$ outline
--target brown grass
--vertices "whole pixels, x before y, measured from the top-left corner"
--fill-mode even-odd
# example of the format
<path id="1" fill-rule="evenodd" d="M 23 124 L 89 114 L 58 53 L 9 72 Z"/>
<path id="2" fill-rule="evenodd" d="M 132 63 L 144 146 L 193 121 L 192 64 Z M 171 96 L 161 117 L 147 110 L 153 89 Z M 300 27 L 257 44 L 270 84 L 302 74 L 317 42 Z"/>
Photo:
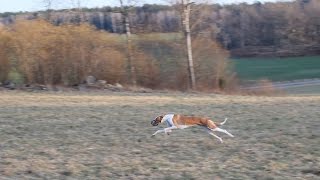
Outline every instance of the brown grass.
<path id="1" fill-rule="evenodd" d="M 273 81 L 271 81 L 267 79 L 261 79 L 263 80 L 259 80 L 256 85 L 258 87 L 257 89 L 245 90 L 240 93 L 242 94 L 258 96 L 269 96 L 284 95 L 285 93 L 286 92 L 280 89 L 275 88 L 272 82 Z"/>
<path id="2" fill-rule="evenodd" d="M 320 135 L 318 123 L 320 96 L 291 96 L 269 97 L 237 96 L 189 94 L 176 93 L 172 94 L 107 93 L 44 93 L 0 92 L 0 177 L 14 179 L 174 179 L 301 179 L 315 179 L 320 177 L 316 173 L 320 167 L 319 140 Z M 149 137 L 157 128 L 150 126 L 150 120 L 156 116 L 168 112 L 211 117 L 218 122 L 227 116 L 230 120 L 223 126 L 237 137 L 231 138 L 219 133 L 226 143 L 221 144 L 200 128 L 195 127 L 188 129 L 174 131 L 169 137 L 161 133 L 154 138 Z"/>

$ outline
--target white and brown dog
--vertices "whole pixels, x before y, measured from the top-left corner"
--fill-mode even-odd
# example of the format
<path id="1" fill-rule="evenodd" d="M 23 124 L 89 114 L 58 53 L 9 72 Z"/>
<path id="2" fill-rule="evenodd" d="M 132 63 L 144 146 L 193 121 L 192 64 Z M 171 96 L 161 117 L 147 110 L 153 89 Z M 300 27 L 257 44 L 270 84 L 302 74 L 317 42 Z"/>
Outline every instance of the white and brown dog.
<path id="1" fill-rule="evenodd" d="M 175 114 L 167 114 L 163 116 L 162 115 L 157 117 L 153 120 L 151 122 L 152 125 L 155 126 L 159 125 L 161 123 L 166 122 L 168 127 L 161 130 L 156 131 L 152 136 L 154 136 L 158 133 L 162 133 L 163 132 L 167 134 L 169 134 L 174 129 L 184 129 L 193 126 L 198 125 L 205 128 L 209 134 L 215 137 L 220 140 L 221 143 L 223 143 L 223 139 L 213 133 L 215 131 L 222 132 L 232 137 L 234 137 L 234 136 L 225 130 L 218 127 L 222 125 L 227 121 L 227 117 L 222 123 L 215 123 L 211 120 L 208 118 L 195 117 L 191 116 L 186 116 Z"/>

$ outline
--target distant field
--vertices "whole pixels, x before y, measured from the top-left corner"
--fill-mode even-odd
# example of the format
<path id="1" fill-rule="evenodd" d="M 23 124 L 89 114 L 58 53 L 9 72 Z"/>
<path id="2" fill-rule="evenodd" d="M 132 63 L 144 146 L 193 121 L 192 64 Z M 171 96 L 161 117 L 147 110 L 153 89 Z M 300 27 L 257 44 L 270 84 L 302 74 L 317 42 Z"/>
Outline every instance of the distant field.
<path id="1" fill-rule="evenodd" d="M 261 97 L 187 94 L 178 93 L 174 94 L 100 93 L 44 93 L 0 92 L 0 179 L 134 179 L 266 179 L 286 179 L 309 180 L 320 179 L 320 142 L 319 112 L 320 96 Z M 199 127 L 175 131 L 169 136 L 160 134 L 153 138 L 149 136 L 159 128 L 151 127 L 150 120 L 160 114 L 169 112 L 212 117 L 217 122 L 228 116 L 229 120 L 223 127 L 236 136 L 232 139 L 224 134 L 218 134 L 225 140 L 223 145 Z"/>
<path id="2" fill-rule="evenodd" d="M 239 78 L 243 81 L 264 79 L 268 79 L 274 81 L 284 81 L 302 79 L 320 78 L 320 56 L 315 56 L 313 57 L 302 57 L 280 58 L 249 58 L 233 59 L 234 66 Z"/>

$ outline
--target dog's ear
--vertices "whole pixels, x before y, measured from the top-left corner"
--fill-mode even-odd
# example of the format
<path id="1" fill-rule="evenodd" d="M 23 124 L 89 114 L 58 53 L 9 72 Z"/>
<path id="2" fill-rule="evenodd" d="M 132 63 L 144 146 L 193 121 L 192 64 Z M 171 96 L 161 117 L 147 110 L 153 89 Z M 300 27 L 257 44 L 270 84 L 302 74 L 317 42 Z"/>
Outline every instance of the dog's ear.
<path id="1" fill-rule="evenodd" d="M 156 118 L 158 121 L 161 121 L 164 116 L 161 115 Z"/>

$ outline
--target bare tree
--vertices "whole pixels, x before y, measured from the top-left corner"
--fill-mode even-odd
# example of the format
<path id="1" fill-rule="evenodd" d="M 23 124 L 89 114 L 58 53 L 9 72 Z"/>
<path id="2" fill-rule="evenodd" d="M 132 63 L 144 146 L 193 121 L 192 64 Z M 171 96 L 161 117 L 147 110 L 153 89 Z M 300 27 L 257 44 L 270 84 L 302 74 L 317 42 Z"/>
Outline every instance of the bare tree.
<path id="1" fill-rule="evenodd" d="M 213 10 L 211 5 L 213 1 L 209 0 L 196 0 L 193 2 L 190 0 L 177 0 L 175 5 L 179 10 L 181 15 L 182 27 L 182 31 L 184 32 L 186 51 L 188 62 L 189 88 L 193 90 L 201 88 L 206 84 L 205 86 L 209 88 L 211 87 L 219 89 L 220 88 L 219 81 L 223 81 L 224 75 L 226 72 L 226 67 L 228 63 L 226 61 L 228 53 L 223 51 L 219 45 L 215 42 L 214 38 L 219 31 L 219 28 L 213 23 L 214 19 Z M 218 54 L 223 54 L 223 56 Z M 205 79 L 203 78 L 208 77 Z"/>
<path id="2" fill-rule="evenodd" d="M 190 19 L 191 21 L 191 8 L 194 3 L 195 5 L 195 2 L 193 2 L 190 0 L 181 0 L 179 1 L 169 1 L 170 3 L 175 2 L 177 6 L 178 5 L 180 4 L 181 6 L 180 10 L 182 23 L 182 26 L 185 37 L 186 42 L 186 46 L 188 62 L 189 85 L 190 89 L 196 90 L 196 79 L 194 67 L 193 53 L 192 48 L 192 41 L 191 37 L 192 29 L 199 23 L 199 19 L 197 22 L 192 25 L 191 24 Z"/>
<path id="3" fill-rule="evenodd" d="M 43 3 L 46 10 L 46 18 L 49 22 L 51 20 L 51 16 L 52 6 L 53 0 L 43 0 L 42 3 Z"/>
<path id="4" fill-rule="evenodd" d="M 137 82 L 136 77 L 135 67 L 132 60 L 132 43 L 130 26 L 129 15 L 129 11 L 131 7 L 127 5 L 127 6 L 124 5 L 123 0 L 119 0 L 121 9 L 121 13 L 123 20 L 124 28 L 126 33 L 127 45 L 127 57 L 128 61 L 129 77 L 133 86 L 136 86 Z"/>
<path id="5" fill-rule="evenodd" d="M 71 3 L 76 12 L 75 21 L 76 23 L 81 24 L 82 18 L 84 18 L 84 15 L 82 11 L 81 4 L 81 0 L 71 0 Z"/>
<path id="6" fill-rule="evenodd" d="M 189 77 L 190 87 L 191 89 L 195 89 L 196 87 L 196 81 L 195 76 L 193 59 L 192 50 L 191 32 L 190 25 L 190 17 L 191 5 L 195 2 L 190 2 L 190 0 L 182 0 L 182 4 L 183 12 L 182 16 L 183 22 L 187 48 L 188 62 Z"/>
<path id="7" fill-rule="evenodd" d="M 81 0 L 71 0 L 71 3 L 74 8 L 76 8 L 79 13 L 80 13 L 82 9 L 81 8 Z"/>

